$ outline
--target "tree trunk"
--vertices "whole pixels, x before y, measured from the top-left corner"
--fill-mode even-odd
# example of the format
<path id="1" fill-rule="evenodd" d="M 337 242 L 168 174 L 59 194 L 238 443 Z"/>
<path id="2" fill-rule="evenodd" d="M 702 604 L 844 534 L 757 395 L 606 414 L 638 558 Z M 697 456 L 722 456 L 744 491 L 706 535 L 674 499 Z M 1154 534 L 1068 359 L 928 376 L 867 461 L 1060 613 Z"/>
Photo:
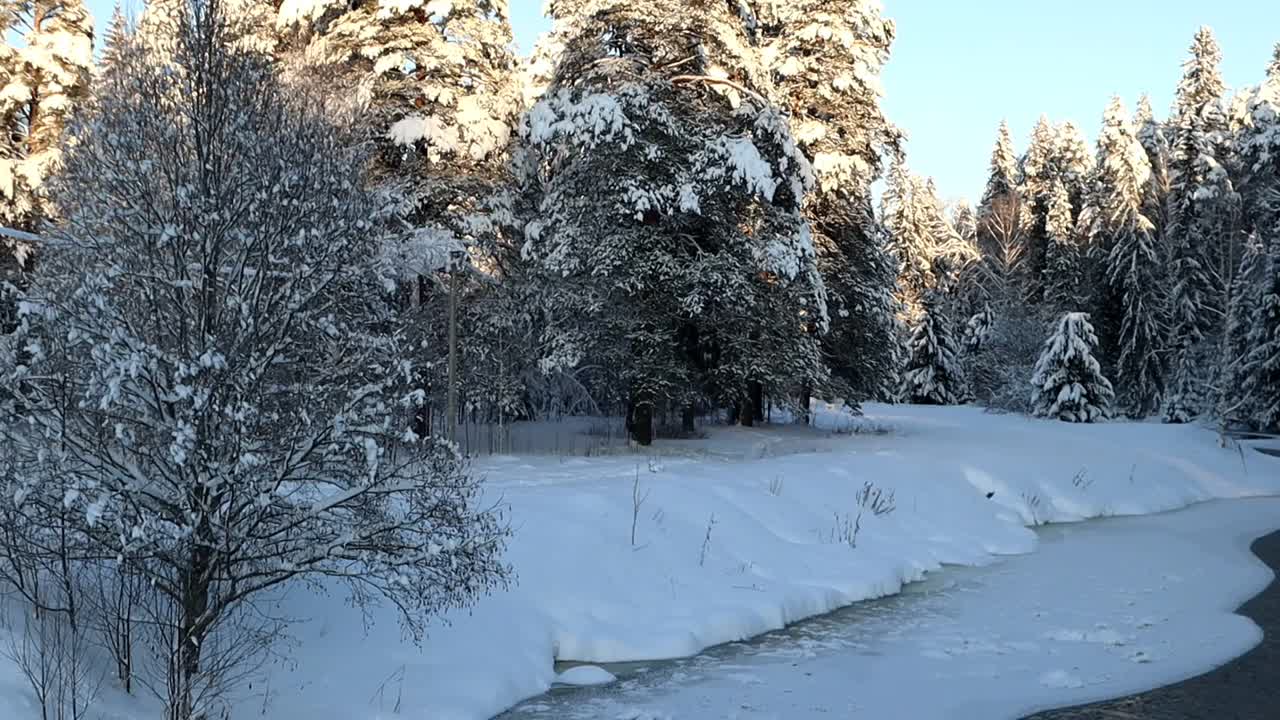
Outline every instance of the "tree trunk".
<path id="1" fill-rule="evenodd" d="M 183 592 L 173 670 L 176 674 L 174 686 L 176 697 L 170 698 L 172 712 L 176 720 L 191 720 L 196 709 L 196 685 L 201 666 L 201 651 L 208 632 L 207 614 L 209 601 L 212 554 L 208 548 L 198 545 L 191 551 L 190 564 L 182 583 Z"/>
<path id="2" fill-rule="evenodd" d="M 696 417 L 696 411 L 693 404 L 688 404 L 683 408 L 681 417 L 682 423 L 682 432 L 688 436 L 693 436 L 696 432 L 696 427 L 695 423 Z"/>
<path id="3" fill-rule="evenodd" d="M 800 403 L 799 417 L 804 424 L 808 426 L 811 422 L 810 413 L 810 400 L 812 393 L 812 388 L 807 382 L 801 386 L 799 401 Z"/>
<path id="4" fill-rule="evenodd" d="M 654 409 L 652 397 L 645 393 L 633 393 L 629 415 L 628 429 L 632 440 L 642 446 L 648 446 L 652 444 L 654 437 L 653 417 Z"/>
<path id="5" fill-rule="evenodd" d="M 749 394 L 740 401 L 740 408 L 738 412 L 738 417 L 740 422 L 743 427 L 753 427 L 756 413 L 753 407 L 751 394 Z"/>
<path id="6" fill-rule="evenodd" d="M 762 383 L 755 381 L 751 381 L 748 387 L 754 420 L 758 422 L 763 422 L 765 418 L 764 413 L 763 387 Z"/>

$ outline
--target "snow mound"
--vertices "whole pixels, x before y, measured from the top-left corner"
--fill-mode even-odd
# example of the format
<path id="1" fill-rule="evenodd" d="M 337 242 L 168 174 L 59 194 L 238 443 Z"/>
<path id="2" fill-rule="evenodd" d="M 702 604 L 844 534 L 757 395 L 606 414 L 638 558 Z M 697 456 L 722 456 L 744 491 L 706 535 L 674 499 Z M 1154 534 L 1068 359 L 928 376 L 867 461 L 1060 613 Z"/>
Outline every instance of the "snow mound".
<path id="1" fill-rule="evenodd" d="M 592 686 L 609 684 L 617 680 L 616 676 L 600 667 L 592 665 L 575 666 L 558 674 L 554 682 L 558 685 L 579 686 Z"/>

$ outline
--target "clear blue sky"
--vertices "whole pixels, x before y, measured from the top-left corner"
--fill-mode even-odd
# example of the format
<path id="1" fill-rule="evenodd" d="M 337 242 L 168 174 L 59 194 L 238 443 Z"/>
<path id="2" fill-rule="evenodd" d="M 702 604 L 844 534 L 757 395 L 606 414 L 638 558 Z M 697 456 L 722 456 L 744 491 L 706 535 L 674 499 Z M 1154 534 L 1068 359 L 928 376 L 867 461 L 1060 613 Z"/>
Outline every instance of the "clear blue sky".
<path id="1" fill-rule="evenodd" d="M 942 0 L 884 0 L 886 14 L 897 22 L 898 38 L 884 76 L 886 110 L 892 120 L 909 133 L 909 161 L 916 172 L 934 176 L 947 199 L 980 197 L 996 128 L 1002 118 L 1008 119 L 1020 151 L 1041 112 L 1057 121 L 1073 119 L 1092 139 L 1111 94 L 1121 94 L 1131 111 L 1141 91 L 1150 92 L 1157 115 L 1166 115 L 1192 35 L 1201 24 L 1212 25 L 1223 48 L 1225 80 L 1234 89 L 1259 82 L 1276 43 L 1280 41 L 1280 2 L 1260 0 L 984 0 L 973 2 Z M 549 24 L 542 14 L 543 0 L 511 0 L 512 17 L 519 45 L 526 53 Z M 88 0 L 101 23 L 108 17 L 113 0 Z"/>

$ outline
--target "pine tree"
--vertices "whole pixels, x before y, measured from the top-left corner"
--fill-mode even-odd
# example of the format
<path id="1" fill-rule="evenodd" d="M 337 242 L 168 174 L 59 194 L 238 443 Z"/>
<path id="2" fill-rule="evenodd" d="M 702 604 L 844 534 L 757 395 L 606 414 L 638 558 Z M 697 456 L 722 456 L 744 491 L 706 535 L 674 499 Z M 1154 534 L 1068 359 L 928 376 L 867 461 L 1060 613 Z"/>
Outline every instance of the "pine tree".
<path id="1" fill-rule="evenodd" d="M 1258 236 L 1253 234 L 1245 244 L 1240 265 L 1230 289 L 1226 329 L 1224 335 L 1222 362 L 1224 382 L 1216 415 L 1226 424 L 1252 423 L 1257 405 L 1257 399 L 1247 392 L 1249 344 L 1255 316 L 1261 306 L 1265 281 L 1264 272 L 1268 266 L 1267 254 Z"/>
<path id="2" fill-rule="evenodd" d="M 525 251 L 537 267 L 549 317 L 547 367 L 570 367 L 587 357 L 598 370 L 592 381 L 630 400 L 633 437 L 642 444 L 652 439 L 652 415 L 656 407 L 683 407 L 702 400 L 742 408 L 737 417 L 750 423 L 764 390 L 776 398 L 789 397 L 802 384 L 820 388 L 826 380 L 817 334 L 827 327 L 824 284 L 818 272 L 812 238 L 801 210 L 813 177 L 783 114 L 766 99 L 774 91 L 737 13 L 723 4 L 699 4 L 673 14 L 666 2 L 591 2 L 558 0 L 550 5 L 562 51 L 551 83 L 522 128 L 528 148 L 522 177 L 538 187 L 538 218 L 528 227 Z"/>
<path id="3" fill-rule="evenodd" d="M 153 62 L 166 63 L 170 62 L 175 51 L 181 25 L 188 17 L 190 5 L 183 0 L 147 0 L 137 23 L 135 37 Z"/>
<path id="4" fill-rule="evenodd" d="M 0 16 L 0 29 L 6 37 L 0 44 L 0 225 L 27 231 L 42 231 L 42 225 L 57 214 L 55 204 L 46 189 L 46 180 L 58 170 L 62 160 L 64 128 L 72 112 L 87 99 L 92 61 L 92 18 L 81 0 L 32 0 L 5 6 Z M 25 286 L 37 252 L 30 244 L 6 236 L 0 239 L 0 335 L 9 332 L 16 324 L 15 306 L 6 288 Z M 19 34 L 20 42 L 9 44 Z"/>
<path id="5" fill-rule="evenodd" d="M 1154 226 L 1153 232 L 1160 244 L 1164 244 L 1170 186 L 1169 166 L 1171 150 L 1165 126 L 1155 119 L 1149 97 L 1145 93 L 1140 99 L 1133 123 L 1147 158 L 1150 169 L 1149 181 L 1143 189 L 1143 214 Z"/>
<path id="6" fill-rule="evenodd" d="M 1074 225 L 1082 207 L 1087 179 L 1092 169 L 1093 159 L 1084 136 L 1074 124 L 1068 122 L 1054 128 L 1043 115 L 1034 129 L 1030 146 L 1022 161 L 1022 194 L 1027 203 L 1026 227 L 1027 253 L 1026 298 L 1037 303 L 1043 300 L 1050 280 L 1048 273 L 1050 238 L 1049 215 L 1058 187 L 1065 189 L 1070 206 L 1070 223 Z"/>
<path id="7" fill-rule="evenodd" d="M 1240 191 L 1243 208 L 1243 231 L 1259 238 L 1269 237 L 1280 220 L 1280 167 L 1276 160 L 1280 155 L 1280 45 L 1278 45 L 1266 79 L 1257 89 L 1247 95 L 1247 101 L 1236 138 L 1241 169 Z"/>
<path id="8" fill-rule="evenodd" d="M 1053 335 L 1046 342 L 1031 380 L 1033 412 L 1036 416 L 1059 419 L 1064 421 L 1090 423 L 1110 417 L 1114 392 L 1111 384 L 1103 374 L 1096 358 L 1097 339 L 1087 313 L 1073 312 L 1062 316 Z"/>
<path id="9" fill-rule="evenodd" d="M 21 33 L 22 47 L 5 46 L 3 71 L 4 87 L 0 89 L 0 118 L 5 122 L 3 156 L 0 160 L 0 222 L 19 229 L 34 230 L 55 211 L 44 191 L 44 182 L 57 168 L 61 162 L 63 130 L 72 111 L 87 98 L 92 62 L 93 19 L 81 0 L 41 0 L 17 5 L 8 14 L 7 33 Z M 14 255 L 22 255 L 24 265 L 30 250 L 12 248 Z"/>
<path id="10" fill-rule="evenodd" d="M 903 376 L 901 395 L 906 401 L 914 404 L 953 405 L 964 401 L 968 393 L 963 367 L 960 360 L 960 351 L 952 330 L 953 323 L 947 311 L 947 301 L 938 290 L 930 290 L 927 294 L 908 346 L 909 358 Z"/>
<path id="11" fill-rule="evenodd" d="M 1047 243 L 1044 276 L 1045 280 L 1044 301 L 1047 306 L 1057 312 L 1078 311 L 1080 304 L 1079 294 L 1082 280 L 1081 273 L 1081 255 L 1075 239 L 1075 226 L 1073 222 L 1071 200 L 1066 186 L 1058 181 L 1051 192 L 1046 221 L 1046 233 Z"/>
<path id="12" fill-rule="evenodd" d="M 1219 70 L 1221 54 L 1210 30 L 1203 27 L 1195 37 L 1179 88 L 1172 125 L 1174 136 L 1170 168 L 1169 221 L 1167 232 L 1172 254 L 1170 268 L 1173 280 L 1171 299 L 1171 348 L 1174 355 L 1174 377 L 1164 416 L 1167 422 L 1186 422 L 1204 410 L 1211 366 L 1218 355 L 1215 350 L 1225 306 L 1224 283 L 1230 274 L 1222 269 L 1231 259 L 1231 215 L 1237 198 L 1226 168 L 1226 120 L 1222 105 L 1224 87 Z"/>
<path id="13" fill-rule="evenodd" d="M 1098 142 L 1095 207 L 1089 232 L 1091 251 L 1102 263 L 1100 278 L 1102 285 L 1094 303 L 1093 315 L 1104 354 L 1115 359 L 1114 375 L 1120 389 L 1119 406 L 1132 418 L 1146 417 L 1159 408 L 1165 385 L 1162 356 L 1166 320 L 1163 275 L 1164 260 L 1154 224 L 1144 215 L 1144 197 L 1151 184 L 1151 169 L 1147 154 L 1118 96 L 1112 100 L 1106 112 Z"/>
<path id="14" fill-rule="evenodd" d="M 775 95 L 790 114 L 792 133 L 816 173 L 816 186 L 805 202 L 804 213 L 811 226 L 818 262 L 828 294 L 830 330 L 823 338 L 824 351 L 835 378 L 845 386 L 837 392 L 849 401 L 876 396 L 885 384 L 892 365 L 894 271 L 880 222 L 874 213 L 871 186 L 883 175 L 882 158 L 900 155 L 901 133 L 881 112 L 879 79 L 894 38 L 893 22 L 882 17 L 880 3 L 872 0 L 753 0 L 738 7 L 747 11 L 748 35 L 761 46 L 762 65 L 776 78 Z"/>
<path id="15" fill-rule="evenodd" d="M 978 243 L 978 222 L 975 210 L 968 202 L 961 200 L 951 206 L 949 221 L 957 236 L 955 240 L 961 253 L 960 264 L 955 282 L 955 307 L 958 317 L 968 317 L 979 312 L 983 305 L 992 301 L 991 288 L 988 280 L 989 276 Z"/>
<path id="16" fill-rule="evenodd" d="M 965 350 L 971 353 L 980 351 L 988 344 L 996 322 L 994 311 L 989 303 L 984 303 L 982 309 L 971 317 L 966 324 L 964 339 Z"/>
<path id="17" fill-rule="evenodd" d="M 981 224 L 993 210 L 993 206 L 1003 198 L 1019 191 L 1019 181 L 1018 160 L 1014 148 L 1011 134 L 1006 121 L 1002 120 L 999 126 L 996 144 L 992 152 L 986 186 L 978 210 L 978 217 Z"/>
<path id="18" fill-rule="evenodd" d="M 369 179 L 396 200 L 405 234 L 404 242 L 389 250 L 402 302 L 414 309 L 424 354 L 419 360 L 420 380 L 434 407 L 446 404 L 450 297 L 457 295 L 461 379 L 474 406 L 506 416 L 520 413 L 519 376 L 536 374 L 528 363 L 535 343 L 527 342 L 537 315 L 525 304 L 527 287 L 518 287 L 515 280 L 527 274 L 518 241 L 523 219 L 515 218 L 510 165 L 513 134 L 522 104 L 507 0 L 411 0 L 401 3 L 352 3 L 335 0 L 285 0 L 275 16 L 281 35 L 276 52 L 287 72 L 299 81 L 326 85 L 339 99 L 355 99 L 359 140 L 376 148 Z M 244 0 L 247 25 L 264 0 Z M 418 423 L 425 433 L 426 417 Z"/>
<path id="19" fill-rule="evenodd" d="M 928 293 L 935 290 L 941 292 L 949 303 L 955 303 L 956 283 L 969 265 L 979 259 L 973 244 L 962 236 L 948 218 L 932 180 L 913 175 L 900 163 L 891 170 L 888 185 L 882 200 L 882 213 L 890 238 L 890 249 L 898 265 L 899 302 L 904 326 L 913 327 L 923 311 Z"/>
<path id="20" fill-rule="evenodd" d="M 507 0 L 410 1 L 391 5 L 340 2 L 336 0 L 288 0 L 279 7 L 277 23 L 287 34 L 282 52 L 301 75 L 326 70 L 340 78 L 339 88 L 367 97 L 363 112 L 366 136 L 378 146 L 377 178 L 401 189 L 406 203 L 406 219 L 413 228 L 446 230 L 460 240 L 484 233 L 487 218 L 478 218 L 477 198 L 488 198 L 492 183 L 502 176 L 520 102 Z"/>
<path id="21" fill-rule="evenodd" d="M 1249 350 L 1240 372 L 1241 382 L 1242 406 L 1247 409 L 1253 426 L 1262 430 L 1280 431 L 1280 226 L 1276 226 L 1270 239 L 1267 262 L 1262 275 L 1261 292 L 1254 310 L 1246 345 Z"/>

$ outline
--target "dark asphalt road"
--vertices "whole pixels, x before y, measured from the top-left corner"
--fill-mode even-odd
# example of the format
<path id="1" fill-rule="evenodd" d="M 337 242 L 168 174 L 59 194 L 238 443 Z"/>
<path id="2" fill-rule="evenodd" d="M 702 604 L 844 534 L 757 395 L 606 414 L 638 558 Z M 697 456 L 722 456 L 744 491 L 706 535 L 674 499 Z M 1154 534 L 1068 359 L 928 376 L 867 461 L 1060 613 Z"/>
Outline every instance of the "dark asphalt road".
<path id="1" fill-rule="evenodd" d="M 1208 673 L 1182 682 L 1143 693 L 1114 700 L 1039 713 L 1024 720 L 1280 720 L 1280 581 L 1274 580 L 1261 594 L 1242 605 L 1238 612 L 1250 618 L 1262 628 L 1265 636 L 1260 645 L 1244 655 Z M 1254 541 L 1252 551 L 1280 576 L 1280 531 Z"/>

